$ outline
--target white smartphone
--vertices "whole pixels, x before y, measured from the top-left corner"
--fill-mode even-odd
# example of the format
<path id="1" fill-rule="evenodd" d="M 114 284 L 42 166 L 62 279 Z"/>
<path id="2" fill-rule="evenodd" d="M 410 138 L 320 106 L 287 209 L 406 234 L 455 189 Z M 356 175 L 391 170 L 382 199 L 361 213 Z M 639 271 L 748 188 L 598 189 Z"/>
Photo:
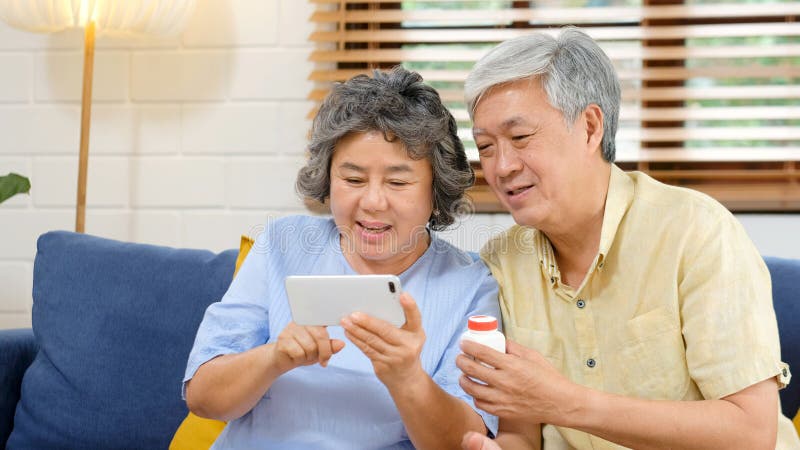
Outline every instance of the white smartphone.
<path id="1" fill-rule="evenodd" d="M 399 278 L 394 275 L 336 275 L 332 276 L 289 276 L 284 280 L 293 321 L 299 325 L 316 326 L 325 326 L 340 325 L 341 318 L 357 311 L 379 318 L 399 327 L 405 322 L 405 316 L 399 301 L 401 286 Z"/>

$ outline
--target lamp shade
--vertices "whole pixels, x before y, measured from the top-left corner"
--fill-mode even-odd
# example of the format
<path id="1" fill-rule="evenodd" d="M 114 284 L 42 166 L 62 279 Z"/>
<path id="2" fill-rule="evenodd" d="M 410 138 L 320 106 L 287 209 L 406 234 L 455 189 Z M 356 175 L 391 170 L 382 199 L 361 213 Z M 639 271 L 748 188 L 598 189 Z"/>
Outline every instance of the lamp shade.
<path id="1" fill-rule="evenodd" d="M 76 27 L 83 27 L 90 21 L 94 21 L 98 32 L 114 34 L 141 34 L 167 36 L 178 34 L 193 11 L 195 0 L 0 0 L 0 18 L 13 27 L 35 32 L 55 32 Z"/>

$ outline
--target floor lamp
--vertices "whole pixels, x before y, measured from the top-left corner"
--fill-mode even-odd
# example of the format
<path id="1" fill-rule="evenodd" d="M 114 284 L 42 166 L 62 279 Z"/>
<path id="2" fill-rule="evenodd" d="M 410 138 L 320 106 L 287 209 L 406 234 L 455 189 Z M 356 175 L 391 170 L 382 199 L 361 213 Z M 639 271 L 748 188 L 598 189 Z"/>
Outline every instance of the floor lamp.
<path id="1" fill-rule="evenodd" d="M 83 234 L 85 228 L 85 217 L 88 167 L 89 137 L 91 116 L 95 32 L 122 35 L 142 35 L 171 36 L 179 33 L 193 10 L 195 0 L 0 0 L 0 18 L 13 27 L 35 32 L 48 33 L 74 28 L 84 28 L 84 56 L 81 110 L 80 144 L 75 230 Z"/>

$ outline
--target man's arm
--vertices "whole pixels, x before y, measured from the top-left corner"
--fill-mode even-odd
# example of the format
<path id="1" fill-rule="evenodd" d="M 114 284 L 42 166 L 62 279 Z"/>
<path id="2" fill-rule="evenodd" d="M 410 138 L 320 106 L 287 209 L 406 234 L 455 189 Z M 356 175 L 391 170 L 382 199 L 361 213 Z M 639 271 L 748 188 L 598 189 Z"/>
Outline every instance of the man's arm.
<path id="1" fill-rule="evenodd" d="M 457 358 L 457 364 L 465 374 L 460 381 L 465 391 L 474 397 L 476 406 L 500 417 L 502 421 L 509 419 L 530 423 L 547 423 L 581 430 L 625 446 L 639 449 L 658 448 L 686 449 L 775 448 L 777 430 L 778 398 L 775 379 L 767 379 L 719 400 L 683 401 L 667 401 L 647 400 L 606 393 L 575 384 L 562 375 L 539 353 L 509 340 L 506 355 L 467 341 L 461 345 L 465 353 L 494 367 L 488 368 L 464 356 Z M 489 384 L 483 385 L 472 381 L 468 377 L 479 379 Z"/>
<path id="2" fill-rule="evenodd" d="M 710 449 L 721 448 L 775 449 L 777 435 L 777 383 L 773 377 L 748 387 L 738 392 L 718 400 L 682 401 L 663 401 L 645 400 L 606 393 L 594 390 L 586 395 L 584 406 L 572 421 L 571 427 L 578 429 L 630 448 L 701 448 Z"/>

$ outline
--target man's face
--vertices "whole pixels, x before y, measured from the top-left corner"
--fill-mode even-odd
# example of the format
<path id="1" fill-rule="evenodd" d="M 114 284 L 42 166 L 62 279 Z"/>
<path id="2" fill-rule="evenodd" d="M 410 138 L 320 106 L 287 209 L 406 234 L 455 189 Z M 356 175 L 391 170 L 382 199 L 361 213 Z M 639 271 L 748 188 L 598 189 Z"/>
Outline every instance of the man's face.
<path id="1" fill-rule="evenodd" d="M 561 113 L 548 103 L 546 95 L 538 80 L 526 79 L 496 86 L 485 93 L 475 109 L 473 133 L 479 153 L 484 176 L 502 204 L 512 215 L 518 224 L 543 229 L 559 225 L 570 219 L 570 206 L 578 195 L 587 195 L 581 189 L 581 176 L 589 170 L 587 134 L 580 117 L 569 130 Z"/>

